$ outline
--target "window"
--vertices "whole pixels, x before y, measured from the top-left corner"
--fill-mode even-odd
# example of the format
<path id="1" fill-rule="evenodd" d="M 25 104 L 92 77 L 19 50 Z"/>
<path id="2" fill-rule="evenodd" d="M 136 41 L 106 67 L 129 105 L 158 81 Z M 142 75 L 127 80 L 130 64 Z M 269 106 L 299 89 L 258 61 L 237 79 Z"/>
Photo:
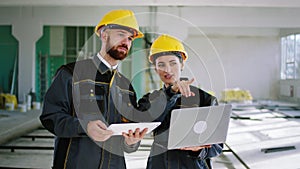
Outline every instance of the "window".
<path id="1" fill-rule="evenodd" d="M 281 79 L 300 79 L 300 34 L 292 34 L 281 38 Z"/>

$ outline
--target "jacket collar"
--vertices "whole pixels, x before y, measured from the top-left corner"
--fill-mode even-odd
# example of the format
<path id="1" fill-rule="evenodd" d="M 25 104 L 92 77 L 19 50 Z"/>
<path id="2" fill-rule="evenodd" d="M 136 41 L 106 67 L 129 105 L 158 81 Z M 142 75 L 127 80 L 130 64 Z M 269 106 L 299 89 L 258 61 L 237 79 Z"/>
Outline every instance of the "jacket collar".
<path id="1" fill-rule="evenodd" d="M 97 68 L 100 73 L 103 74 L 108 73 L 106 72 L 113 71 L 109 69 L 111 68 L 108 67 L 102 62 L 101 61 L 96 54 L 93 58 L 93 61 Z"/>

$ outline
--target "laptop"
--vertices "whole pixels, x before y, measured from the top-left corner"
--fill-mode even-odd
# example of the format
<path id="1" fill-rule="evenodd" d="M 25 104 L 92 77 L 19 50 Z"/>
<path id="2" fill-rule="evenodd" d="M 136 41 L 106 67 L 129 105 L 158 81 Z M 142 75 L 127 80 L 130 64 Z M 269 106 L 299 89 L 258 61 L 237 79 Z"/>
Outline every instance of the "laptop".
<path id="1" fill-rule="evenodd" d="M 231 104 L 226 104 L 222 105 L 213 106 L 205 107 L 201 107 L 178 109 L 174 109 L 171 113 L 170 125 L 169 132 L 168 144 L 167 149 L 176 149 L 186 147 L 206 145 L 214 144 L 219 143 L 224 143 L 226 140 L 228 129 L 232 108 Z"/>

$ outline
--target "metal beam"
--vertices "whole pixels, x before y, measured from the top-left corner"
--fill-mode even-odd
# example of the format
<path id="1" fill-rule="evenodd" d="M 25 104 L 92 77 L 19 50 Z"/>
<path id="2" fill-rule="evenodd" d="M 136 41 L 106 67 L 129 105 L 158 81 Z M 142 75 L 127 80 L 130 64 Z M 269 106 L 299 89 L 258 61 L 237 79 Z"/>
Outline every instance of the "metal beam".
<path id="1" fill-rule="evenodd" d="M 121 0 L 123 1 L 115 0 L 86 0 L 83 4 L 81 0 L 51 0 L 53 1 L 45 0 L 0 0 L 0 6 L 95 6 L 131 6 L 129 7 L 136 6 L 203 6 L 212 6 L 217 7 L 215 6 L 236 7 L 300 7 L 300 1 L 296 0 L 250 0 L 252 1 L 244 0 L 201 0 L 203 1 L 195 0 L 150 0 L 146 1 L 136 0 Z"/>

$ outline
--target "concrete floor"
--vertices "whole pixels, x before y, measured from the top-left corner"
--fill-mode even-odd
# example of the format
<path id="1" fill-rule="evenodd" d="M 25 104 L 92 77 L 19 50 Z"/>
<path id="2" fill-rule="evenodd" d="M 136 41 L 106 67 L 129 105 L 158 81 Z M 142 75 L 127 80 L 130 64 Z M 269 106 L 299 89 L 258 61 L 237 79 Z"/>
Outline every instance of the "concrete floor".
<path id="1" fill-rule="evenodd" d="M 226 144 L 229 145 L 225 147 L 223 153 L 218 157 L 212 159 L 213 163 L 214 169 L 242 169 L 246 168 L 263 169 L 300 169 L 300 166 L 297 161 L 300 161 L 300 109 L 299 105 L 294 105 L 282 103 L 271 103 L 271 105 L 234 105 L 233 115 L 230 124 Z M 0 146 L 7 146 L 11 145 L 18 146 L 38 146 L 53 147 L 54 142 L 53 138 L 36 138 L 33 142 L 32 138 L 20 137 L 26 135 L 53 136 L 46 130 L 42 129 L 38 129 L 41 125 L 38 119 L 40 111 L 31 111 L 22 113 L 18 112 L 9 112 L 0 110 Z M 16 150 L 13 152 L 9 149 L 0 148 L 0 168 L 12 167 L 21 168 L 31 168 L 35 169 L 40 168 L 51 168 L 53 152 L 53 150 Z M 129 154 L 125 154 L 127 169 L 144 169 L 146 165 L 147 159 L 152 141 L 151 136 L 142 140 L 141 146 L 137 152 Z M 261 152 L 265 148 L 283 147 L 289 147 L 293 145 L 294 149 L 286 149 L 274 152 L 267 153 Z M 29 131 L 33 131 L 31 134 Z"/>
<path id="2" fill-rule="evenodd" d="M 36 169 L 39 168 L 51 168 L 53 154 L 53 150 L 16 150 L 12 153 L 10 149 L 0 149 L 0 167 L 30 168 Z M 138 151 L 130 154 L 125 154 L 126 163 L 128 169 L 145 169 L 148 155 L 149 155 L 150 147 L 153 141 L 151 138 L 147 138 L 142 141 L 141 146 Z M 237 168 L 242 169 L 243 167 L 235 157 L 230 153 L 226 152 L 218 158 L 213 158 L 214 168 L 217 169 L 226 169 L 224 168 L 232 169 Z M 34 141 L 30 138 L 19 138 L 4 145 L 9 145 L 18 146 L 39 146 L 52 147 L 54 142 L 53 139 L 45 138 L 47 139 L 41 138 L 36 138 Z M 26 135 L 39 135 L 48 136 L 52 135 L 48 131 L 40 129 Z"/>

